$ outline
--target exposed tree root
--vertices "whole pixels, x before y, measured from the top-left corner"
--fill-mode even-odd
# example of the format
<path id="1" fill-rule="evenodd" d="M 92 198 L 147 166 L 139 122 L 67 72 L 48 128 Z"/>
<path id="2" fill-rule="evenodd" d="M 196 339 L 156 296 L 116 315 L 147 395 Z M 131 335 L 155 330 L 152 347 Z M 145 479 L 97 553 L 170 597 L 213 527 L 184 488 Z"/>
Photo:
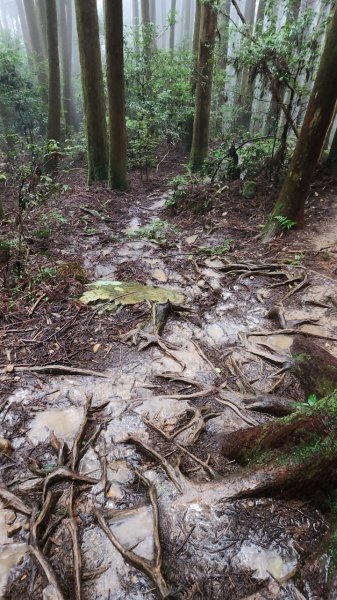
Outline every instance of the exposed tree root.
<path id="1" fill-rule="evenodd" d="M 308 395 L 315 393 L 320 398 L 334 391 L 337 387 L 337 358 L 310 340 L 305 337 L 297 337 L 294 341 L 292 347 L 293 365 L 292 370 L 295 375 L 301 382 L 302 386 Z"/>
<path id="2" fill-rule="evenodd" d="M 152 506 L 154 526 L 154 562 L 141 557 L 131 550 L 126 549 L 117 539 L 112 532 L 102 514 L 95 508 L 94 513 L 100 526 L 107 536 L 110 541 L 128 563 L 137 568 L 147 575 L 154 583 L 157 589 L 158 594 L 161 599 L 167 598 L 169 594 L 169 590 L 162 574 L 162 557 L 160 540 L 159 519 L 159 514 L 156 493 L 154 487 L 148 483 L 146 479 L 140 476 L 143 482 L 147 485 Z M 123 511 L 119 512 L 122 516 Z"/>

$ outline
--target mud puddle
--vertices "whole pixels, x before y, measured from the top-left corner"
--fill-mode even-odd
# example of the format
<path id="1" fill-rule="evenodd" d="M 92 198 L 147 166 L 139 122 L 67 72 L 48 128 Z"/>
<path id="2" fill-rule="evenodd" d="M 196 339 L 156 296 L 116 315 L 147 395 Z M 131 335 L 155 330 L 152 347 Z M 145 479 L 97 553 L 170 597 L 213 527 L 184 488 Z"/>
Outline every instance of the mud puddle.
<path id="1" fill-rule="evenodd" d="M 254 346 L 268 347 L 286 361 L 289 356 L 293 336 L 286 333 L 273 334 L 275 324 L 265 316 L 271 289 L 261 296 L 254 281 L 224 286 L 219 262 L 205 260 L 199 273 L 188 272 L 189 280 L 183 287 L 186 303 L 191 305 L 217 291 L 220 296 L 199 318 L 171 316 L 160 339 L 165 346 L 155 343 L 141 351 L 131 346 L 124 361 L 109 366 L 106 378 L 74 376 L 45 377 L 16 392 L 11 398 L 3 415 L 1 436 L 11 440 L 14 449 L 12 466 L 2 472 L 4 483 L 30 506 L 36 504 L 41 511 L 41 471 L 45 470 L 42 481 L 57 468 L 61 448 L 65 442 L 72 457 L 80 430 L 88 432 L 78 448 L 77 475 L 93 479 L 77 489 L 75 483 L 62 483 L 57 496 L 58 507 L 54 515 L 64 518 L 54 532 L 48 557 L 53 565 L 61 564 L 56 573 L 68 573 L 73 548 L 69 534 L 70 510 L 62 505 L 72 489 L 76 489 L 73 507 L 79 532 L 79 548 L 82 559 L 81 599 L 150 600 L 162 597 L 155 567 L 163 563 L 162 576 L 177 598 L 207 598 L 223 600 L 270 598 L 314 597 L 316 590 L 311 578 L 301 574 L 301 566 L 309 560 L 327 529 L 322 515 L 307 503 L 269 499 L 232 499 L 240 487 L 250 493 L 258 485 L 254 477 L 237 481 L 234 466 L 219 458 L 221 433 L 249 426 L 272 418 L 243 408 L 242 396 L 272 389 L 278 367 L 258 358 L 244 346 L 241 334 L 254 334 Z M 10 570 L 24 558 L 24 562 L 11 572 L 8 598 L 20 597 L 20 581 L 31 580 L 32 558 L 26 555 L 29 541 L 28 520 L 15 510 L 0 509 L 0 540 L 4 558 L 0 564 L 0 588 L 5 585 Z M 154 280 L 170 283 L 174 277 L 183 284 L 186 273 L 175 271 L 157 256 L 157 246 L 151 242 L 132 240 L 105 250 L 104 265 L 100 249 L 89 251 L 87 266 L 96 277 L 105 277 L 126 261 L 142 263 L 152 270 Z M 317 336 L 327 331 L 337 337 L 337 322 L 329 289 L 317 278 L 284 307 L 285 319 L 295 327 L 312 327 Z M 35 580 L 32 598 L 53 598 L 52 590 L 39 575 Z M 166 200 L 154 198 L 150 209 L 154 214 Z M 86 406 L 90 397 L 92 411 L 86 421 Z M 103 529 L 95 510 L 103 516 L 107 529 Z M 10 529 L 17 521 L 22 524 L 15 533 Z M 141 226 L 138 217 L 129 226 L 135 228 Z M 65 598 L 75 597 L 70 585 Z M 333 341 L 326 339 L 330 351 L 336 347 Z M 293 324 L 308 319 L 315 322 L 303 325 Z M 62 564 L 62 547 L 69 565 Z M 163 558 L 158 554 L 159 539 Z M 325 306 L 313 306 L 318 301 Z"/>

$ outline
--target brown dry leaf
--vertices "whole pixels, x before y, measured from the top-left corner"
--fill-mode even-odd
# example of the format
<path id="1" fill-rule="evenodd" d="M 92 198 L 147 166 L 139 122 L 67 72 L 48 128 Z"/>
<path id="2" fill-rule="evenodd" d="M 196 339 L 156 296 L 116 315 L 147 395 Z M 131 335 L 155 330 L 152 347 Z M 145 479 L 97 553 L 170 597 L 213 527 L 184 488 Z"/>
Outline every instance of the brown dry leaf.
<path id="1" fill-rule="evenodd" d="M 190 245 L 194 244 L 198 237 L 198 235 L 192 235 L 194 236 L 190 236 L 186 238 L 185 239 L 185 240 L 188 245 Z"/>
<path id="2" fill-rule="evenodd" d="M 168 278 L 166 274 L 162 269 L 158 268 L 155 268 L 153 272 L 153 277 L 158 281 L 162 283 L 166 283 L 168 279 Z"/>

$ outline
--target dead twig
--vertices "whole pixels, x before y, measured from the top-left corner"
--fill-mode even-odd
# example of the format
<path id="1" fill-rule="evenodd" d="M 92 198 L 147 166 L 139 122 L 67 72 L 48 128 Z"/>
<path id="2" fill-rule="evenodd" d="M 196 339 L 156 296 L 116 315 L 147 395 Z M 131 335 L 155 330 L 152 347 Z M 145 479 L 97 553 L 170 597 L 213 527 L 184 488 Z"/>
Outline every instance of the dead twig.
<path id="1" fill-rule="evenodd" d="M 38 366 L 21 366 L 9 365 L 12 367 L 9 372 L 8 367 L 4 369 L 0 369 L 0 374 L 4 374 L 22 372 L 28 372 L 43 373 L 57 375 L 68 375 L 66 374 L 89 376 L 105 378 L 109 379 L 109 375 L 99 372 L 73 367 L 68 367 L 63 365 L 53 364 L 48 365 Z"/>
<path id="2" fill-rule="evenodd" d="M 32 509 L 30 508 L 21 500 L 13 493 L 9 491 L 5 485 L 0 485 L 0 498 L 4 503 L 6 507 L 10 507 L 22 514 L 29 516 L 32 514 Z"/>

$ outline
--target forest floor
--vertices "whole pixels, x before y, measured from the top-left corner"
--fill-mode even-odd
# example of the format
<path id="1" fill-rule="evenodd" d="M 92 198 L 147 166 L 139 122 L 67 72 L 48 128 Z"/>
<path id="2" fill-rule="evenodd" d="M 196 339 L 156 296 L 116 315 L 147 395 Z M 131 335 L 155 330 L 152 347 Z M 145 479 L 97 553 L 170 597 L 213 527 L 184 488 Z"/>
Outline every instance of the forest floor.
<path id="1" fill-rule="evenodd" d="M 0 594 L 2 598 L 134 600 L 168 597 L 198 599 L 327 599 L 327 557 L 321 559 L 318 551 L 328 532 L 328 518 L 306 496 L 287 498 L 253 497 L 254 481 L 245 495 L 240 487 L 240 467 L 221 454 L 221 435 L 275 418 L 275 406 L 307 401 L 300 384 L 284 367 L 289 363 L 292 341 L 300 333 L 313 338 L 337 357 L 337 181 L 322 171 L 314 179 L 307 208 L 307 228 L 301 232 L 292 231 L 263 245 L 258 237 L 277 193 L 274 184 L 261 176 L 255 198 L 243 199 L 239 181 L 220 187 L 193 184 L 181 206 L 164 207 L 170 195 L 170 179 L 184 171 L 183 159 L 165 163 L 143 183 L 135 172 L 126 193 L 111 192 L 103 184 L 86 188 L 84 169 L 60 173 L 64 194 L 55 194 L 23 213 L 23 242 L 18 266 L 18 244 L 12 244 L 11 258 L 2 262 L 0 357 L 0 473 L 2 478 L 0 520 Z M 7 219 L 0 224 L 0 239 L 17 239 L 18 184 L 8 184 L 4 196 Z M 89 282 L 118 281 L 116 303 L 103 295 L 103 302 L 88 306 L 80 300 Z M 155 304 L 152 286 L 161 287 L 174 304 Z M 20 284 L 13 276 L 21 268 Z M 138 288 L 125 286 L 129 282 L 141 284 Z"/>

